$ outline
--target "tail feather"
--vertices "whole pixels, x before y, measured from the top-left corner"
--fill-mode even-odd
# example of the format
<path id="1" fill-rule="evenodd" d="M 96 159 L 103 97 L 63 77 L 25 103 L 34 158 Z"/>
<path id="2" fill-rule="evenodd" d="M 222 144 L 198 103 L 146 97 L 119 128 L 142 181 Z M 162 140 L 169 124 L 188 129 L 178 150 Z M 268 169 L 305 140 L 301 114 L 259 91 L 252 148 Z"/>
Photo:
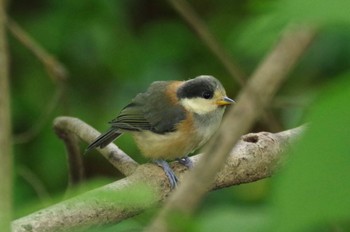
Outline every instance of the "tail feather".
<path id="1" fill-rule="evenodd" d="M 107 133 L 102 134 L 93 141 L 86 149 L 85 153 L 86 153 L 95 148 L 100 147 L 98 148 L 103 148 L 120 136 L 122 134 L 118 129 L 112 128 L 111 129 L 106 132 Z"/>

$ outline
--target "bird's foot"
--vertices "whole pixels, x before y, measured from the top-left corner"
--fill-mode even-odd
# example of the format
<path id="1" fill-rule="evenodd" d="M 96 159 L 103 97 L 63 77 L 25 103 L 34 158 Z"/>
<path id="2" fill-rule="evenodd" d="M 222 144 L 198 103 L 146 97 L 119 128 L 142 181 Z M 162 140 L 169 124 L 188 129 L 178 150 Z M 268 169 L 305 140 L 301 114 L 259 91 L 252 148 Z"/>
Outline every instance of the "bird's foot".
<path id="1" fill-rule="evenodd" d="M 190 169 L 193 167 L 193 163 L 191 159 L 187 156 L 185 156 L 183 157 L 175 159 L 181 164 L 185 166 Z"/>
<path id="2" fill-rule="evenodd" d="M 161 159 L 156 160 L 152 161 L 163 169 L 165 173 L 168 178 L 171 188 L 172 189 L 174 189 L 177 185 L 178 180 L 175 174 L 166 161 Z"/>

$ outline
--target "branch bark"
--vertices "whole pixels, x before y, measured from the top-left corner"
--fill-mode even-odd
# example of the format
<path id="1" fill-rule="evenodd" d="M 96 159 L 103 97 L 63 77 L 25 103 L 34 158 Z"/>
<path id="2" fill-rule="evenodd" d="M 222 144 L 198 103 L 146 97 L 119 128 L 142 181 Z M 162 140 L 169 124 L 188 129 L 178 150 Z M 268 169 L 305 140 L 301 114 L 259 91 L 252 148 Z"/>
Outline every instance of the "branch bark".
<path id="1" fill-rule="evenodd" d="M 10 224 L 12 216 L 12 144 L 11 133 L 10 100 L 9 73 L 8 64 L 8 59 L 7 42 L 5 26 L 6 24 L 6 0 L 0 0 L 0 227 L 2 231 L 10 231 Z"/>
<path id="2" fill-rule="evenodd" d="M 138 214 L 144 210 L 153 206 L 167 198 L 171 190 L 167 178 L 161 168 L 153 164 L 144 164 L 139 166 L 131 175 L 123 179 L 75 197 L 34 213 L 22 218 L 13 221 L 12 226 L 13 232 L 34 232 L 65 231 L 69 229 L 81 229 L 109 223 L 115 223 Z M 299 138 L 304 128 L 301 127 L 275 134 L 266 132 L 244 135 L 232 150 L 222 170 L 217 174 L 214 182 L 209 189 L 218 189 L 233 185 L 250 182 L 265 178 L 270 176 L 280 167 L 283 162 L 284 153 L 291 145 L 295 139 Z M 131 191 L 141 184 L 146 185 L 147 189 L 155 196 L 149 201 L 142 201 L 131 205 L 125 204 L 124 199 L 106 198 L 101 197 L 107 193 L 121 197 L 120 192 Z M 174 161 L 171 165 L 181 182 L 183 182 L 186 168 Z M 95 134 L 88 125 L 79 122 L 82 131 L 91 131 L 90 135 L 83 136 L 84 141 L 90 140 Z M 191 158 L 195 167 L 203 155 L 196 155 Z M 76 122 L 75 119 L 69 121 L 67 117 L 65 122 L 72 123 Z"/>

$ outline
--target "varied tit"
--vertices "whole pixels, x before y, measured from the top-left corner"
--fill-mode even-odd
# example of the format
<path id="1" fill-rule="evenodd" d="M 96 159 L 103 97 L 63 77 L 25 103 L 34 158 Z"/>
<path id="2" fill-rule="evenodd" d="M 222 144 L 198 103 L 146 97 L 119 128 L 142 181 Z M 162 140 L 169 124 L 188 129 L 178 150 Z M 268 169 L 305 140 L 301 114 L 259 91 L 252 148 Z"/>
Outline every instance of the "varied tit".
<path id="1" fill-rule="evenodd" d="M 172 188 L 176 187 L 177 179 L 174 173 L 165 160 L 177 159 L 181 163 L 189 167 L 191 166 L 191 162 L 187 155 L 195 150 L 207 142 L 218 128 L 221 122 L 226 105 L 231 105 L 234 101 L 226 96 L 225 90 L 220 82 L 212 76 L 203 75 L 186 81 L 157 81 L 152 83 L 146 92 L 138 94 L 126 107 L 124 107 L 118 116 L 110 122 L 111 127 L 107 132 L 101 135 L 87 147 L 87 151 L 97 147 L 102 148 L 106 146 L 121 135 L 126 132 L 130 133 L 133 137 L 142 154 L 146 157 L 151 159 L 158 165 L 162 167 L 170 182 Z"/>

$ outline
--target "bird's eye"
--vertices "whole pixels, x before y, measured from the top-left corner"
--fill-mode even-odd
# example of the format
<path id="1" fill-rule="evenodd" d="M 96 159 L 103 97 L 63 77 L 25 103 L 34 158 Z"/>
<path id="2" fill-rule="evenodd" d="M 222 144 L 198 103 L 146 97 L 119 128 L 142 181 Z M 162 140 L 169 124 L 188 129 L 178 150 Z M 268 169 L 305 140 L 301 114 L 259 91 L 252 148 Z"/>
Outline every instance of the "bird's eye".
<path id="1" fill-rule="evenodd" d="M 214 96 L 213 95 L 211 92 L 205 91 L 207 92 L 203 92 L 202 97 L 205 99 L 210 99 Z"/>

